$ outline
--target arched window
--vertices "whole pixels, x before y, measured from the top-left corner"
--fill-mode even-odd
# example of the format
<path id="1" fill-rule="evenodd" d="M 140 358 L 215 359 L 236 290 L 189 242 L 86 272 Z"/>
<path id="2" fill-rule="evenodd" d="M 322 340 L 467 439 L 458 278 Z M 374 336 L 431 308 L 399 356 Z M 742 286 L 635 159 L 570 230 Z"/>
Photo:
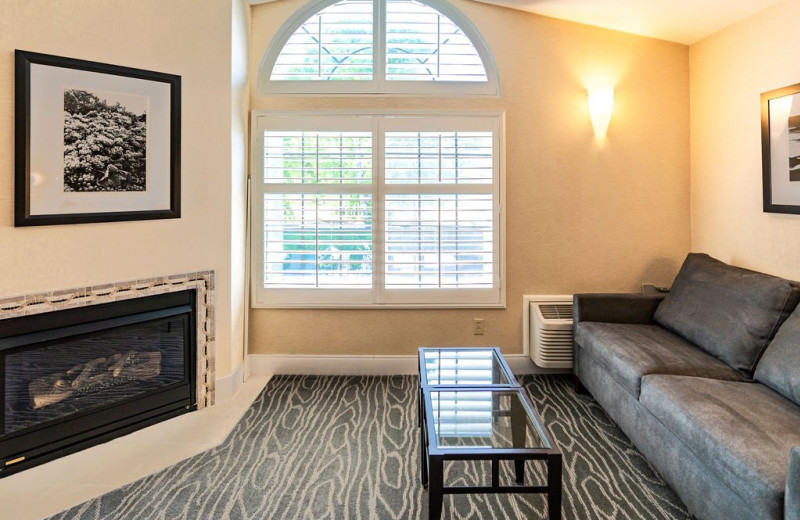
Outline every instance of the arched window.
<path id="1" fill-rule="evenodd" d="M 469 112 L 398 110 L 257 111 L 253 112 L 252 157 L 253 254 L 251 259 L 254 307 L 408 308 L 504 307 L 504 207 L 501 203 L 504 157 L 504 117 L 502 112 L 476 112 L 474 99 L 468 99 Z M 476 28 L 445 0 L 313 0 L 285 24 L 272 41 L 262 61 L 258 82 L 259 95 L 296 93 L 303 94 L 484 95 L 499 96 L 497 72 L 489 50 Z"/>
<path id="2" fill-rule="evenodd" d="M 496 69 L 489 50 L 476 28 L 452 6 L 440 0 L 323 0 L 311 4 L 289 20 L 274 39 L 263 59 L 259 76 L 258 94 L 283 93 L 407 93 L 476 94 L 499 95 Z"/>

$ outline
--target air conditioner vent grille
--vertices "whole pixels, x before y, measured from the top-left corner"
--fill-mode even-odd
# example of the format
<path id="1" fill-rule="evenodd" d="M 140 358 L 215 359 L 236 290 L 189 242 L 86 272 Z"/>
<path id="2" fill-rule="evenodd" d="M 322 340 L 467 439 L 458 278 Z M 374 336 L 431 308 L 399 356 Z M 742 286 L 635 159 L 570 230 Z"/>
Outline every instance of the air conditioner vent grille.
<path id="1" fill-rule="evenodd" d="M 573 304 L 540 304 L 539 307 L 540 311 L 545 319 L 564 319 L 571 320 L 573 316 Z"/>
<path id="2" fill-rule="evenodd" d="M 529 354 L 534 364 L 540 367 L 550 369 L 568 369 L 572 367 L 573 361 L 573 295 L 543 295 L 541 296 L 523 296 L 526 310 L 524 318 L 523 328 L 526 345 L 529 349 Z"/>

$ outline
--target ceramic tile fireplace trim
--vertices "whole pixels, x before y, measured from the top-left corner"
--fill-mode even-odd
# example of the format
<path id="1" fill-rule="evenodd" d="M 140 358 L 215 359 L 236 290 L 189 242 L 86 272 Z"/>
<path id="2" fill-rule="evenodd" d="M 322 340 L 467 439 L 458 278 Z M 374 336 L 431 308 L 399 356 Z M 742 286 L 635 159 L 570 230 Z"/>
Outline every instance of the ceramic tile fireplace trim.
<path id="1" fill-rule="evenodd" d="M 107 303 L 194 289 L 196 293 L 197 355 L 197 383 L 196 393 L 198 410 L 215 403 L 215 316 L 214 312 L 215 292 L 215 271 L 203 271 L 77 288 L 5 298 L 0 298 L 0 320 Z"/>

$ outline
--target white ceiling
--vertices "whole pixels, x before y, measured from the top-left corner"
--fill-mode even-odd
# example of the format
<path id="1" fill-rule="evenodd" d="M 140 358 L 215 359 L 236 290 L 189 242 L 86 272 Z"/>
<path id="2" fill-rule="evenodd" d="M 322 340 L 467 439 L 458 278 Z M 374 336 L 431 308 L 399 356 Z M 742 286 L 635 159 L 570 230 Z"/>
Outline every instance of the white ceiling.
<path id="1" fill-rule="evenodd" d="M 716 32 L 779 2 L 781 0 L 477 0 L 483 2 L 523 10 L 543 15 L 690 45 Z"/>
<path id="2" fill-rule="evenodd" d="M 483 2 L 531 12 L 543 15 L 690 45 L 724 28 L 748 17 L 780 1 L 776 0 L 476 0 Z M 249 0 L 251 4 L 267 3 L 275 0 Z"/>

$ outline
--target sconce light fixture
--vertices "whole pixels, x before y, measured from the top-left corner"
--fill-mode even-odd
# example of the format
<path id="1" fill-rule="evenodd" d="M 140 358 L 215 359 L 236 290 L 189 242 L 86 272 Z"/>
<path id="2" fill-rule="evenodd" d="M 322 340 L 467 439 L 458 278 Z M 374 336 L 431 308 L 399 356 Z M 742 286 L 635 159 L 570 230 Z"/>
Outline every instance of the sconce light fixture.
<path id="1" fill-rule="evenodd" d="M 596 139 L 601 140 L 605 138 L 610 121 L 612 113 L 614 101 L 614 91 L 613 87 L 601 87 L 599 88 L 592 88 L 588 90 L 588 100 L 590 116 Z"/>

